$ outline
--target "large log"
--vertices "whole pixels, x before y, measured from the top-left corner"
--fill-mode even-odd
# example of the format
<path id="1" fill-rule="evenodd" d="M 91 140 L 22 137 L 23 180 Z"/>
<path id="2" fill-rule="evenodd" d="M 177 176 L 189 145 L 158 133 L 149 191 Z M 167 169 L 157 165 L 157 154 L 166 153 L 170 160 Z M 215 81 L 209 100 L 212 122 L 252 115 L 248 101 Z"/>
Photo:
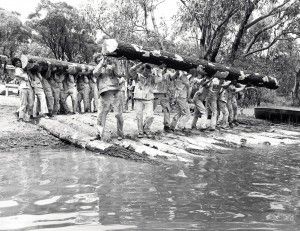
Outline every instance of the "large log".
<path id="1" fill-rule="evenodd" d="M 59 60 L 55 59 L 48 58 L 36 56 L 26 55 L 22 55 L 21 57 L 22 63 L 37 63 L 40 65 L 47 66 L 49 62 L 52 66 L 67 68 L 70 66 L 75 66 L 77 70 L 78 71 L 82 71 L 83 68 L 87 68 L 91 70 L 95 67 L 94 66 L 85 64 L 81 64 L 64 61 Z"/>
<path id="2" fill-rule="evenodd" d="M 186 71 L 199 67 L 203 70 L 210 76 L 215 76 L 219 78 L 223 78 L 227 80 L 236 80 L 240 83 L 250 86 L 263 87 L 271 89 L 276 89 L 279 87 L 278 82 L 276 78 L 263 75 L 256 73 L 245 72 L 241 70 L 231 67 L 217 63 L 213 63 L 203 59 L 195 59 L 164 51 L 158 50 L 152 50 L 148 48 L 144 48 L 141 46 L 116 41 L 115 39 L 105 39 L 102 45 L 102 53 L 107 56 L 118 57 L 123 57 L 130 60 L 138 60 L 142 62 L 147 63 L 158 65 L 165 64 L 169 68 Z"/>

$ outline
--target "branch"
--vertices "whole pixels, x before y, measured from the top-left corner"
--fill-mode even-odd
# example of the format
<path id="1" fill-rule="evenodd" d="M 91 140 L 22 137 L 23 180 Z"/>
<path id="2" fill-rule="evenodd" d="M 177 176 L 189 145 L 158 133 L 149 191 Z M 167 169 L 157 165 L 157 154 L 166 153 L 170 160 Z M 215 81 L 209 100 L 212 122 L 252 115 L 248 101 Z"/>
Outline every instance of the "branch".
<path id="1" fill-rule="evenodd" d="M 166 1 L 164 0 L 161 1 L 154 5 L 152 6 L 155 8 L 159 5 L 163 3 L 164 2 Z"/>
<path id="2" fill-rule="evenodd" d="M 100 30 L 106 35 L 110 37 L 112 37 L 111 34 L 108 33 L 101 24 L 102 23 L 98 22 L 97 25 Z"/>
<path id="3" fill-rule="evenodd" d="M 248 53 L 243 56 L 246 57 L 255 53 L 263 51 L 268 49 L 272 46 L 279 40 L 280 40 L 279 37 L 276 37 L 268 46 L 264 47 L 261 48 Z"/>
<path id="4" fill-rule="evenodd" d="M 236 9 L 231 9 L 225 19 L 219 24 L 215 30 L 209 43 L 209 45 L 206 53 L 204 57 L 204 58 L 208 58 L 207 57 L 212 50 L 213 44 L 214 41 L 217 35 L 223 26 L 223 25 L 227 24 L 231 17 L 236 13 L 237 13 L 238 10 Z"/>
<path id="5" fill-rule="evenodd" d="M 245 50 L 244 54 L 245 53 L 247 54 L 255 43 L 258 37 L 264 32 L 272 28 L 280 23 L 284 16 L 283 16 L 274 23 L 269 26 L 263 28 L 256 33 L 253 37 L 249 44 Z"/>
<path id="6" fill-rule="evenodd" d="M 277 13 L 278 10 L 289 2 L 291 0 L 287 0 L 285 1 L 280 5 L 272 9 L 270 12 L 265 15 L 261 16 L 249 23 L 245 26 L 245 30 L 249 29 L 251 27 L 260 21 L 276 13 Z"/>
<path id="7" fill-rule="evenodd" d="M 180 0 L 182 3 L 186 8 L 192 16 L 193 16 L 197 23 L 200 29 L 202 30 L 202 24 L 200 20 L 198 18 L 196 13 L 194 12 L 196 11 L 193 11 L 189 8 L 184 0 Z"/>

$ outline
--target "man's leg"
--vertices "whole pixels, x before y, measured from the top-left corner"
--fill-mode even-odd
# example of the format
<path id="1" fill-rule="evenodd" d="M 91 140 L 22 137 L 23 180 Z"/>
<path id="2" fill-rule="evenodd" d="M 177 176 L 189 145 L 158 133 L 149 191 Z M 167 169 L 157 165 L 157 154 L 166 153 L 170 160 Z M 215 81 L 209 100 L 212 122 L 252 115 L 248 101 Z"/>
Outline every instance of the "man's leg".
<path id="1" fill-rule="evenodd" d="M 128 111 L 128 105 L 130 98 L 130 93 L 128 89 L 127 92 L 127 96 L 125 100 L 125 110 Z"/>
<path id="2" fill-rule="evenodd" d="M 215 130 L 216 126 L 217 114 L 217 100 L 213 99 L 214 100 L 209 100 L 208 102 L 208 106 L 210 110 L 211 114 L 210 129 L 211 130 Z"/>
<path id="3" fill-rule="evenodd" d="M 200 99 L 194 99 L 195 109 L 194 118 L 192 124 L 192 128 L 196 128 L 196 123 L 197 125 L 198 118 L 201 118 L 201 124 L 200 129 L 203 129 L 204 128 L 203 124 L 203 120 L 205 120 L 206 112 L 207 114 L 206 109 L 203 103 Z"/>
<path id="4" fill-rule="evenodd" d="M 233 116 L 233 124 L 234 122 L 237 126 L 237 120 L 238 108 L 237 101 L 236 97 L 233 97 L 232 102 Z"/>
<path id="5" fill-rule="evenodd" d="M 146 101 L 145 99 L 144 104 L 144 112 L 145 120 L 143 125 L 144 131 L 145 133 L 149 133 L 150 131 L 150 127 L 152 124 L 154 120 L 153 102 L 152 100 L 150 101 Z"/>
<path id="6" fill-rule="evenodd" d="M 65 114 L 69 113 L 70 110 L 69 109 L 66 102 L 67 98 L 69 94 L 68 92 L 65 92 L 65 90 L 60 89 L 60 112 L 61 114 Z"/>
<path id="7" fill-rule="evenodd" d="M 106 119 L 107 115 L 109 112 L 110 108 L 110 104 L 109 100 L 110 96 L 108 92 L 106 92 L 99 96 L 99 104 L 97 120 L 97 124 L 98 136 L 102 139 L 104 135 L 105 129 Z"/>
<path id="8" fill-rule="evenodd" d="M 181 111 L 180 111 L 181 109 L 179 105 L 178 101 L 176 98 L 175 104 L 176 108 L 175 106 L 175 114 L 172 120 L 170 128 L 171 130 L 175 130 L 176 127 L 179 119 L 181 116 Z"/>
<path id="9" fill-rule="evenodd" d="M 47 103 L 46 101 L 46 97 L 43 89 L 36 89 L 35 93 L 36 93 L 38 100 L 40 104 L 40 111 L 41 115 L 44 115 L 48 113 Z"/>
<path id="10" fill-rule="evenodd" d="M 178 100 L 178 104 L 180 109 L 180 120 L 178 126 L 178 127 L 182 129 L 186 129 L 187 128 L 187 124 L 189 120 L 190 111 L 189 109 L 189 105 L 187 99 L 183 98 L 179 98 Z"/>
<path id="11" fill-rule="evenodd" d="M 88 85 L 86 86 L 85 87 L 82 93 L 83 93 L 83 98 L 84 108 L 84 112 L 90 112 L 91 110 L 89 101 L 89 97 L 90 89 Z"/>
<path id="12" fill-rule="evenodd" d="M 27 106 L 27 110 L 26 110 L 29 117 L 32 117 L 33 115 L 34 99 L 34 93 L 32 89 L 28 89 L 28 97 L 27 95 L 28 99 L 27 97 L 28 102 Z"/>
<path id="13" fill-rule="evenodd" d="M 144 131 L 143 128 L 143 115 L 144 105 L 143 100 L 135 100 L 135 108 L 137 121 L 138 131 L 139 135 L 142 135 Z"/>
<path id="14" fill-rule="evenodd" d="M 170 100 L 167 98 L 162 98 L 161 101 L 162 110 L 164 115 L 164 120 L 163 125 L 164 123 L 164 128 L 165 130 L 170 128 L 170 110 L 171 112 Z"/>
<path id="15" fill-rule="evenodd" d="M 49 113 L 50 117 L 53 113 L 54 105 L 54 98 L 51 90 L 50 88 L 50 92 L 48 88 L 45 92 L 47 106 Z"/>
<path id="16" fill-rule="evenodd" d="M 122 99 L 123 95 L 122 92 L 118 91 L 118 92 L 114 94 L 113 102 L 112 103 L 114 112 L 116 113 L 115 117 L 117 118 L 117 132 L 118 138 L 123 138 L 124 135 L 123 130 L 123 123 L 124 125 L 123 116 L 123 103 Z"/>
<path id="17" fill-rule="evenodd" d="M 92 86 L 91 89 L 89 96 L 90 96 L 89 99 L 90 108 L 92 112 L 93 112 L 97 112 L 98 106 L 98 91 L 97 86 Z M 92 110 L 92 100 L 93 102 L 93 111 Z M 93 100 L 94 98 L 94 102 Z"/>
<path id="18" fill-rule="evenodd" d="M 99 100 L 98 95 L 98 89 L 96 84 L 94 87 L 94 112 L 97 112 L 98 110 L 98 106 L 99 102 L 98 98 Z"/>
<path id="19" fill-rule="evenodd" d="M 228 115 L 229 115 L 226 102 L 220 101 L 219 102 L 219 106 L 220 110 L 222 113 L 222 118 L 220 122 L 221 127 L 226 128 L 228 125 Z"/>
<path id="20" fill-rule="evenodd" d="M 19 116 L 19 120 L 24 120 L 25 118 L 26 111 L 28 102 L 28 89 L 21 89 L 20 92 L 20 99 Z"/>
<path id="21" fill-rule="evenodd" d="M 132 109 L 130 110 L 134 110 L 135 101 L 134 98 L 134 94 L 132 91 L 131 97 Z"/>
<path id="22" fill-rule="evenodd" d="M 52 90 L 54 99 L 53 114 L 53 115 L 57 115 L 58 112 L 60 107 L 60 89 L 58 88 L 53 88 Z"/>
<path id="23" fill-rule="evenodd" d="M 193 120 L 192 123 L 191 127 L 192 129 L 196 129 L 197 128 L 196 124 L 197 126 L 198 118 L 201 117 L 201 115 L 198 109 L 196 108 L 198 107 L 195 107 Z"/>
<path id="24" fill-rule="evenodd" d="M 233 126 L 232 122 L 233 124 L 233 110 L 232 101 L 230 100 L 227 101 L 227 106 L 229 114 L 228 118 L 229 124 L 229 125 L 232 129 Z"/>
<path id="25" fill-rule="evenodd" d="M 83 94 L 81 89 L 79 92 L 78 90 L 77 98 L 77 102 L 76 103 L 77 107 L 77 111 L 80 113 L 82 113 L 81 102 L 83 99 Z"/>
<path id="26" fill-rule="evenodd" d="M 77 101 L 78 103 L 77 95 L 77 91 L 74 87 L 74 89 L 69 90 L 72 101 L 72 110 L 73 108 L 72 113 L 73 113 L 75 114 L 77 110 Z"/>

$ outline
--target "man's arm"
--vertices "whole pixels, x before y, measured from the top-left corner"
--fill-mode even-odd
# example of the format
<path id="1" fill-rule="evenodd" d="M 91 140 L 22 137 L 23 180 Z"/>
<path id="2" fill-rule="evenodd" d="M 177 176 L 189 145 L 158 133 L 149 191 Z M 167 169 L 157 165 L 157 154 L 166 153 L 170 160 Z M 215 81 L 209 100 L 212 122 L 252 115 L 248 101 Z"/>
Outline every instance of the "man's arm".
<path id="1" fill-rule="evenodd" d="M 132 77 L 136 78 L 137 72 L 142 66 L 144 64 L 141 62 L 135 65 L 129 69 L 129 75 Z"/>
<path id="2" fill-rule="evenodd" d="M 102 58 L 100 62 L 99 61 L 99 65 L 98 63 L 97 65 L 93 71 L 93 75 L 95 75 L 97 77 L 101 75 L 102 73 L 102 68 L 104 64 L 104 58 Z"/>
<path id="3" fill-rule="evenodd" d="M 16 68 L 15 71 L 15 76 L 19 79 L 27 81 L 29 80 L 28 76 L 24 71 L 23 72 L 21 68 Z"/>
<path id="4" fill-rule="evenodd" d="M 246 86 L 246 85 L 239 84 L 239 87 L 236 87 L 235 90 L 236 93 L 244 90 Z"/>

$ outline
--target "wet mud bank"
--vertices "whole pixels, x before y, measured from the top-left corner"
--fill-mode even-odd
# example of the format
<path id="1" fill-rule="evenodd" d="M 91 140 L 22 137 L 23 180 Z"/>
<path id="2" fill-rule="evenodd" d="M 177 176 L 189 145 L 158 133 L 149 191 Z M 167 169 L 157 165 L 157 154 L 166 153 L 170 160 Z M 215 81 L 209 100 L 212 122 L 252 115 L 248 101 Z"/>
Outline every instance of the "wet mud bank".
<path id="1" fill-rule="evenodd" d="M 16 106 L 4 105 L 0 105 L 0 151 L 4 151 L 18 149 L 27 149 L 45 147 L 59 147 L 65 145 L 61 140 L 53 136 L 49 133 L 37 125 L 38 121 L 33 121 L 32 123 L 18 122 L 17 118 L 14 114 L 16 110 Z"/>

